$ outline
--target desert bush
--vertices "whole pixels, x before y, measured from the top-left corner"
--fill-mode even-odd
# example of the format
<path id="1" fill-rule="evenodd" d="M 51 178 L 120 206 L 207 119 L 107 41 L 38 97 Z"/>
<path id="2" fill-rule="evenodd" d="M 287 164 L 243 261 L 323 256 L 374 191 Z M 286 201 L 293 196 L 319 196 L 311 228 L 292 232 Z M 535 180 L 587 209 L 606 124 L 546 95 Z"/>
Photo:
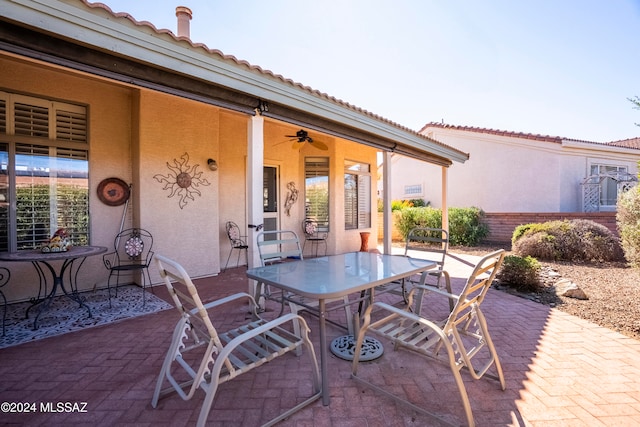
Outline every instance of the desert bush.
<path id="1" fill-rule="evenodd" d="M 512 239 L 512 249 L 515 254 L 522 256 L 529 256 L 544 260 L 583 261 L 587 262 L 606 261 L 621 261 L 625 258 L 619 240 L 611 231 L 604 226 L 593 221 L 580 219 L 578 220 L 550 221 L 545 223 L 529 224 L 518 226 L 514 231 Z"/>
<path id="2" fill-rule="evenodd" d="M 408 208 L 413 207 L 412 203 L 410 201 L 406 200 L 392 200 L 391 204 L 391 208 L 392 212 Z"/>
<path id="3" fill-rule="evenodd" d="M 484 213 L 481 209 L 473 207 L 468 208 L 449 208 L 448 212 L 449 216 L 449 235 L 450 245 L 459 246 L 476 246 L 482 239 L 488 235 L 489 230 L 486 224 L 481 223 L 481 219 Z M 429 207 L 418 208 L 414 207 L 409 207 L 401 210 L 395 217 L 395 223 L 398 230 L 405 239 L 411 229 L 417 227 L 442 228 L 442 210 Z"/>
<path id="4" fill-rule="evenodd" d="M 488 226 L 480 221 L 485 213 L 480 209 L 476 207 L 470 207 L 468 208 L 450 208 L 448 212 L 449 214 L 449 227 L 450 245 L 471 246 L 475 246 L 479 244 L 481 240 L 487 236 L 489 232 Z"/>
<path id="5" fill-rule="evenodd" d="M 441 210 L 429 207 L 419 208 L 410 207 L 401 210 L 394 216 L 396 227 L 405 240 L 410 230 L 416 227 L 441 228 L 442 226 L 442 217 Z"/>
<path id="6" fill-rule="evenodd" d="M 513 255 L 509 255 L 504 258 L 501 268 L 497 273 L 496 278 L 500 284 L 517 290 L 521 292 L 532 292 L 538 290 L 543 286 L 539 276 L 539 272 L 541 267 L 540 263 L 534 258 L 530 256 L 522 257 Z"/>
<path id="7" fill-rule="evenodd" d="M 640 187 L 637 187 L 622 194 L 618 200 L 616 217 L 618 230 L 621 238 L 621 243 L 626 259 L 632 266 L 640 268 Z"/>

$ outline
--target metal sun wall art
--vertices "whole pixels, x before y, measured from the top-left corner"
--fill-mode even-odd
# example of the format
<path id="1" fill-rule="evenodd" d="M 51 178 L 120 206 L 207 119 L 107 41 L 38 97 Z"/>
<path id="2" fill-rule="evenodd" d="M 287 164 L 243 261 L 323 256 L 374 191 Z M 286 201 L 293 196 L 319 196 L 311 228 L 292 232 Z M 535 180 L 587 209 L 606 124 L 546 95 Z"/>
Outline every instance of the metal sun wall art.
<path id="1" fill-rule="evenodd" d="M 181 162 L 174 158 L 172 166 L 169 162 L 165 163 L 170 172 L 168 175 L 164 175 L 158 174 L 153 177 L 160 183 L 165 183 L 163 190 L 169 190 L 170 194 L 166 197 L 171 198 L 177 195 L 179 197 L 178 202 L 180 208 L 183 209 L 187 204 L 189 200 L 195 201 L 194 195 L 202 196 L 197 187 L 202 186 L 208 186 L 211 184 L 206 179 L 202 178 L 203 171 L 197 171 L 199 165 L 188 166 L 189 158 L 188 153 L 184 153 L 180 158 Z"/>

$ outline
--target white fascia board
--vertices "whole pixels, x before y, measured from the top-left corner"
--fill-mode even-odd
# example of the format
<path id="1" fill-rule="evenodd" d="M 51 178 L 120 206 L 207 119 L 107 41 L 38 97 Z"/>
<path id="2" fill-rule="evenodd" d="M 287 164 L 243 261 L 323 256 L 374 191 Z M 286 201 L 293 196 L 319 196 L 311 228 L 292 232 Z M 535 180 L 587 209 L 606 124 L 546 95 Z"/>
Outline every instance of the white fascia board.
<path id="1" fill-rule="evenodd" d="M 439 143 L 431 143 L 417 135 L 353 109 L 311 93 L 279 78 L 209 52 L 200 46 L 194 46 L 188 42 L 174 39 L 171 35 L 160 33 L 145 25 L 139 26 L 125 18 L 116 18 L 103 8 L 93 9 L 80 4 L 75 0 L 0 0 L 0 12 L 3 16 L 52 33 L 126 57 L 163 67 L 225 87 L 312 114 L 404 144 L 420 150 L 463 163 L 468 158 L 465 154 Z"/>

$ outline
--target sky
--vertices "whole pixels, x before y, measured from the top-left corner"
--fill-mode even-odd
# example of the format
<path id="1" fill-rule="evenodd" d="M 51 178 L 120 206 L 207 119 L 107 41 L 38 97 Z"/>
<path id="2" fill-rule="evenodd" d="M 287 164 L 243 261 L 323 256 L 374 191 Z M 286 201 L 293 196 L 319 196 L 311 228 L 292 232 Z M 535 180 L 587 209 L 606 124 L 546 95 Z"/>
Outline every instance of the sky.
<path id="1" fill-rule="evenodd" d="M 176 6 L 186 6 L 192 10 L 191 40 L 266 69 L 416 131 L 431 122 L 555 136 L 588 141 L 607 142 L 640 136 L 640 113 L 628 99 L 640 95 L 640 0 L 544 0 L 530 1 L 496 0 L 179 0 L 101 0 L 115 12 L 127 12 L 139 21 L 149 21 L 157 27 L 177 32 Z"/>

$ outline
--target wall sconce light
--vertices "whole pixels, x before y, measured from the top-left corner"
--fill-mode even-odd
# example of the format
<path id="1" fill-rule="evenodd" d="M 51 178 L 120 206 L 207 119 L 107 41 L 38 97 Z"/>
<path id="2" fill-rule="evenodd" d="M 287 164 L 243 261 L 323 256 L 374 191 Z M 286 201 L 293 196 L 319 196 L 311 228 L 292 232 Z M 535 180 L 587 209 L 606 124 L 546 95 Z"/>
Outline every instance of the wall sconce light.
<path id="1" fill-rule="evenodd" d="M 212 171 L 216 171 L 218 168 L 217 162 L 213 159 L 209 158 L 207 161 L 209 169 Z"/>

